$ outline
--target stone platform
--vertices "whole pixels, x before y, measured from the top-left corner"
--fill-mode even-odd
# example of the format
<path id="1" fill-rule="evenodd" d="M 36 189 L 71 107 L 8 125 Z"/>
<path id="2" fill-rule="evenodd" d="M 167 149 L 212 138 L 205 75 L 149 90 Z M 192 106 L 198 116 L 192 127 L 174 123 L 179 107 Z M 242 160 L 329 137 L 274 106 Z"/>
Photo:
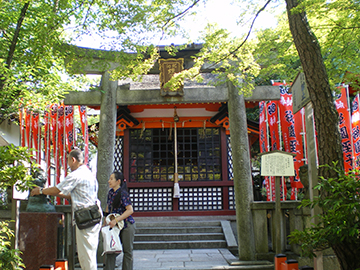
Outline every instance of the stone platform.
<path id="1" fill-rule="evenodd" d="M 64 218 L 63 214 L 54 212 L 50 213 L 38 212 L 27 212 L 25 213 L 20 213 L 19 224 L 19 244 L 18 242 L 19 249 L 22 253 L 21 258 L 22 258 L 27 270 L 38 270 L 41 265 L 53 265 L 57 257 L 57 249 L 58 229 Z"/>

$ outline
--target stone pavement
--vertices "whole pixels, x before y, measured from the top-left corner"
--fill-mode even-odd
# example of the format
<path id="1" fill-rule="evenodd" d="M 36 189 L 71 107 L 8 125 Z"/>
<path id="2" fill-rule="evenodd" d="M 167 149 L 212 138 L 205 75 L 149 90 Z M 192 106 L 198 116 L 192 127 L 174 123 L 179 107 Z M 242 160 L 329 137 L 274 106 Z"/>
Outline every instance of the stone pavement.
<path id="1" fill-rule="evenodd" d="M 224 248 L 225 249 L 184 249 L 162 250 L 134 250 L 134 270 L 200 270 L 223 269 L 274 269 L 272 265 L 267 265 L 260 268 L 257 266 L 243 266 L 229 250 Z M 122 255 L 119 255 L 117 259 L 117 264 L 119 265 L 115 270 L 121 270 L 121 265 Z M 99 262 L 98 270 L 102 269 L 102 264 Z M 80 268 L 76 268 L 76 270 L 80 270 Z"/>

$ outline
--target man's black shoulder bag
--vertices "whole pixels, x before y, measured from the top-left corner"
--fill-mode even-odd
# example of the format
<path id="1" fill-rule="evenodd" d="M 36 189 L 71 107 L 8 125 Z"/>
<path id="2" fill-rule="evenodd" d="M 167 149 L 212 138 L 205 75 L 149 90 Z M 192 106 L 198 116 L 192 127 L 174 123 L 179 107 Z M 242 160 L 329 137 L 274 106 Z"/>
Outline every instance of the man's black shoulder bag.
<path id="1" fill-rule="evenodd" d="M 92 227 L 99 223 L 101 220 L 102 216 L 99 210 L 99 208 L 97 204 L 93 205 L 93 206 L 76 210 L 74 213 L 74 217 L 77 225 L 79 229 L 84 229 Z"/>

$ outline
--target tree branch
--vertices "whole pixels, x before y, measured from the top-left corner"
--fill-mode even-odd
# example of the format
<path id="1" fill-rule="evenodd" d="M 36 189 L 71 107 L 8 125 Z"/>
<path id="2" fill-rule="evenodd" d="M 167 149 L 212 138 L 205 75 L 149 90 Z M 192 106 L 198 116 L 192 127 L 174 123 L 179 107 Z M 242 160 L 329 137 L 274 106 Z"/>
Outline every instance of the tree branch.
<path id="1" fill-rule="evenodd" d="M 263 7 L 259 10 L 258 11 L 255 16 L 253 20 L 247 35 L 241 44 L 236 48 L 230 52 L 225 56 L 216 62 L 211 65 L 211 67 L 213 67 L 227 58 L 231 55 L 235 53 L 237 51 L 244 45 L 251 33 L 253 26 L 255 22 L 255 21 L 259 15 L 267 6 L 272 0 L 268 0 Z M 196 74 L 198 75 L 194 75 L 193 78 L 194 78 L 200 74 Z"/>
<path id="2" fill-rule="evenodd" d="M 165 28 L 170 22 L 179 17 L 182 17 L 183 16 L 192 8 L 198 3 L 202 0 L 196 0 L 192 5 L 187 8 L 182 12 L 176 15 L 171 18 L 164 24 L 162 28 Z"/>
<path id="3" fill-rule="evenodd" d="M 225 57 L 221 58 L 220 60 L 213 64 L 215 65 L 221 62 L 227 58 L 231 55 L 232 55 L 236 52 L 245 44 L 249 37 L 252 31 L 253 26 L 257 18 L 262 11 L 265 10 L 266 6 L 273 0 L 268 0 L 263 7 L 259 10 L 258 11 L 255 16 L 252 22 L 249 30 L 247 35 L 241 44 L 232 51 L 228 53 Z"/>
<path id="4" fill-rule="evenodd" d="M 6 62 L 6 67 L 9 68 L 10 68 L 14 54 L 18 40 L 21 27 L 26 13 L 29 6 L 30 2 L 26 2 L 22 8 L 21 11 L 16 27 L 11 44 L 10 44 L 8 56 Z"/>

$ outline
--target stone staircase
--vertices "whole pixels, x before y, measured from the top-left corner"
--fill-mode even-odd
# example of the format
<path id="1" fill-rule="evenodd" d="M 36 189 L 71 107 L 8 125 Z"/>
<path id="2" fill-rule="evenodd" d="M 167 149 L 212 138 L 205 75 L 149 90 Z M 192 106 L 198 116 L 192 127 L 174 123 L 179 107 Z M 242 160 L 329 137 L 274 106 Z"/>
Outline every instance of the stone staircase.
<path id="1" fill-rule="evenodd" d="M 193 220 L 148 220 L 142 219 L 136 221 L 136 231 L 134 243 L 134 250 L 167 249 L 202 249 L 225 248 L 229 247 L 222 227 L 222 221 L 218 220 L 208 221 L 210 220 L 201 220 L 197 221 Z"/>

